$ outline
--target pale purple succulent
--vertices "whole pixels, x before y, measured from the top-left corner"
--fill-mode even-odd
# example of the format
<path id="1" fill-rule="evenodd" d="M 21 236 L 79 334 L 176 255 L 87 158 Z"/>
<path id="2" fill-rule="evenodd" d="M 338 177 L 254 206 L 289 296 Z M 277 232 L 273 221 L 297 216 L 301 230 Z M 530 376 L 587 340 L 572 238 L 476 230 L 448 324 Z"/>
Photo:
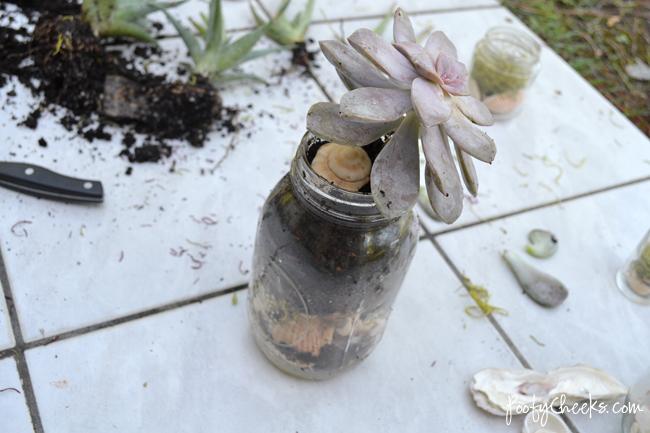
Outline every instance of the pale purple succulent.
<path id="1" fill-rule="evenodd" d="M 418 139 L 421 138 L 426 163 L 425 180 L 431 205 L 443 221 L 450 224 L 461 215 L 464 194 L 451 152 L 448 137 L 453 140 L 464 181 L 469 192 L 476 197 L 478 184 L 472 158 L 491 163 L 497 153 L 493 139 L 472 124 L 487 126 L 494 124 L 490 112 L 481 102 L 469 96 L 467 67 L 459 61 L 455 45 L 440 31 L 434 32 L 423 47 L 416 43 L 414 30 L 407 15 L 399 7 L 394 14 L 394 44 L 390 44 L 370 29 L 358 29 L 348 39 L 350 46 L 331 40 L 319 42 L 326 58 L 335 66 L 342 81 L 350 91 L 341 98 L 340 104 L 318 103 L 311 107 L 307 119 L 307 128 L 315 135 L 325 140 L 351 146 L 367 145 L 391 131 L 396 132 L 377 157 L 372 167 L 371 184 L 373 198 L 384 215 L 388 217 L 398 216 L 412 208 L 417 201 L 420 181 Z"/>

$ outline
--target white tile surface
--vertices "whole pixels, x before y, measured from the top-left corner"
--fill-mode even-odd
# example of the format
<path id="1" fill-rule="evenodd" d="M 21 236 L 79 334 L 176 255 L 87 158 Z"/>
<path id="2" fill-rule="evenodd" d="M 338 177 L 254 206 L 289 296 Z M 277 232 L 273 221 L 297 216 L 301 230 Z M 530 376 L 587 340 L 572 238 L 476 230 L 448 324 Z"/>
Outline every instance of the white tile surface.
<path id="1" fill-rule="evenodd" d="M 50 433 L 87 430 L 92 426 L 108 430 L 114 426 L 121 431 L 226 431 L 230 432 L 307 431 L 313 432 L 350 431 L 429 431 L 434 425 L 437 431 L 506 432 L 505 419 L 486 414 L 474 405 L 467 384 L 476 371 L 486 366 L 515 367 L 520 365 L 486 319 L 472 319 L 463 311 L 472 301 L 456 292 L 459 282 L 429 242 L 421 243 L 396 304 L 384 338 L 374 353 L 356 369 L 342 377 L 328 381 L 312 382 L 293 378 L 275 369 L 256 347 L 249 328 L 244 300 L 246 292 L 239 292 L 239 303 L 233 307 L 230 295 L 126 324 L 30 350 L 26 354 L 45 430 Z M 519 431 L 522 420 L 515 418 L 508 431 Z"/>
<path id="2" fill-rule="evenodd" d="M 456 227 L 565 198 L 638 179 L 650 177 L 650 165 L 643 160 L 650 160 L 650 140 L 645 136 L 567 64 L 549 48 L 544 47 L 542 54 L 542 71 L 533 86 L 521 114 L 511 120 L 498 122 L 492 127 L 482 128 L 496 141 L 498 152 L 495 160 L 491 165 L 475 162 L 480 184 L 478 203 L 472 204 L 466 199 L 462 216 L 452 227 Z M 505 7 L 479 10 L 411 16 L 417 33 L 428 27 L 444 31 L 458 48 L 459 59 L 471 67 L 474 46 L 492 26 L 503 25 L 526 29 Z M 317 58 L 320 67 L 313 72 L 336 103 L 346 91 L 332 66 L 320 54 Z M 380 20 L 344 21 L 343 27 L 346 37 L 360 27 L 374 28 Z M 315 39 L 333 39 L 332 31 L 326 24 L 311 27 L 310 36 Z M 429 231 L 438 232 L 450 228 L 445 223 L 438 223 L 423 215 L 421 220 Z M 392 38 L 392 23 L 383 35 L 387 40 Z M 579 164 L 583 158 L 587 159 L 580 169 L 571 164 Z M 338 24 L 333 23 L 335 31 L 340 32 Z"/>
<path id="3" fill-rule="evenodd" d="M 2 287 L 0 283 L 0 350 L 6 349 L 14 346 L 15 342 L 11 328 L 11 325 L 9 312 Z"/>
<path id="4" fill-rule="evenodd" d="M 492 226 L 482 225 L 437 237 L 439 243 L 455 265 L 477 282 L 484 284 L 493 295 L 492 303 L 510 311 L 509 317 L 496 316 L 499 323 L 535 369 L 542 371 L 583 362 L 606 370 L 629 387 L 647 366 L 650 349 L 650 307 L 635 304 L 621 294 L 615 285 L 615 273 L 631 253 L 650 226 L 650 203 L 643 198 L 650 196 L 650 181 L 564 203 L 564 211 L 554 206 L 495 221 Z M 529 263 L 559 279 L 569 289 L 569 295 L 563 304 L 553 309 L 543 308 L 524 295 L 515 278 L 499 254 L 506 249 L 513 251 Z M 543 228 L 555 233 L 559 242 L 558 252 L 549 259 L 535 259 L 524 252 L 529 230 Z M 586 416 L 572 417 L 584 432 L 616 431 L 621 415 L 610 414 L 593 414 L 591 420 Z M 540 346 L 534 342 L 531 335 L 546 346 Z"/>
<path id="5" fill-rule="evenodd" d="M 61 173 L 81 178 L 102 180 L 105 190 L 105 202 L 100 205 L 71 205 L 43 200 L 0 189 L 0 237 L 26 341 L 57 335 L 64 331 L 111 319 L 218 289 L 246 282 L 259 211 L 269 191 L 288 169 L 290 161 L 304 132 L 305 113 L 310 105 L 325 98 L 316 84 L 296 73 L 280 78 L 271 74 L 288 65 L 289 53 L 283 53 L 246 65 L 247 69 L 267 78 L 273 85 L 233 84 L 220 93 L 226 106 L 254 107 L 243 112 L 240 121 L 245 125 L 228 157 L 213 175 L 208 172 L 224 154 L 232 139 L 214 131 L 202 149 L 191 148 L 188 144 L 170 141 L 175 153 L 163 164 L 130 164 L 118 156 L 122 134 L 109 127 L 113 140 L 89 143 L 64 129 L 50 113 L 45 113 L 36 131 L 17 126 L 18 120 L 9 119 L 12 114 L 20 120 L 29 112 L 28 99 L 14 98 L 15 103 L 0 112 L 3 133 L 0 139 L 0 160 L 31 162 Z M 171 55 L 183 53 L 178 40 L 171 40 Z M 18 228 L 11 232 L 11 226 L 20 221 L 31 221 L 23 225 L 28 237 Z M 189 253 L 180 257 L 171 255 L 172 248 L 179 252 L 182 246 Z M 37 140 L 43 136 L 49 144 L 47 148 L 38 147 Z M 126 167 L 133 165 L 133 175 L 125 176 Z M 176 161 L 176 173 L 169 173 L 172 161 Z M 8 92 L 13 86 L 7 86 L 1 91 Z"/>
<path id="6" fill-rule="evenodd" d="M 424 12 L 449 9 L 460 9 L 476 7 L 495 6 L 499 4 L 497 0 L 436 0 L 432 1 L 422 0 L 411 0 L 407 2 L 396 2 L 389 0 L 368 1 L 364 0 L 353 0 L 343 4 L 334 0 L 316 0 L 314 5 L 312 19 L 314 21 L 322 21 L 328 19 L 332 21 L 343 19 L 355 19 L 367 17 L 383 16 L 392 11 L 398 6 L 402 7 L 408 13 Z M 292 20 L 296 13 L 304 11 L 308 0 L 292 0 L 285 15 Z M 270 13 L 276 12 L 283 0 L 260 0 Z"/>
<path id="7" fill-rule="evenodd" d="M 21 383 L 14 359 L 4 359 L 0 358 L 0 390 L 11 388 L 17 389 L 20 393 L 10 389 L 0 393 L 0 419 L 2 423 L 2 431 L 11 432 L 32 432 L 33 430 L 28 408 L 27 408 Z"/>

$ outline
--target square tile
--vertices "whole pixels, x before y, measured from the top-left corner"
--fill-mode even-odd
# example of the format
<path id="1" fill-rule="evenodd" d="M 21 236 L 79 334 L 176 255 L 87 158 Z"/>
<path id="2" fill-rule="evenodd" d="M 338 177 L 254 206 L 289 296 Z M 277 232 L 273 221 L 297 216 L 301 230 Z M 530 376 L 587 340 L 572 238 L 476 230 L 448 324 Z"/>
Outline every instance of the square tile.
<path id="1" fill-rule="evenodd" d="M 16 367 L 16 363 L 14 359 L 4 359 L 0 358 L 0 390 L 4 390 L 0 395 L 0 419 L 2 419 L 3 430 L 9 432 L 30 432 L 34 431 L 32 425 L 28 407 L 25 400 L 20 378 Z"/>
<path id="2" fill-rule="evenodd" d="M 10 348 L 15 345 L 15 341 L 12 330 L 11 326 L 9 310 L 5 298 L 4 293 L 2 289 L 2 285 L 0 282 L 0 351 L 4 349 Z"/>
<path id="3" fill-rule="evenodd" d="M 233 306 L 229 295 L 30 350 L 26 354 L 45 430 L 49 432 L 81 431 L 97 425 L 114 426 L 123 431 L 147 431 L 176 429 L 196 431 L 218 430 L 229 431 L 393 431 L 397 430 L 427 431 L 434 426 L 456 431 L 504 431 L 505 418 L 489 415 L 476 407 L 468 390 L 468 384 L 476 370 L 489 366 L 517 368 L 520 364 L 487 320 L 469 318 L 463 309 L 472 304 L 471 298 L 459 296 L 457 279 L 429 242 L 424 240 L 420 245 L 397 300 L 383 340 L 372 355 L 356 369 L 340 378 L 317 382 L 295 379 L 274 368 L 254 344 L 246 313 L 245 292 L 239 292 L 239 303 Z M 520 428 L 521 418 L 513 418 L 512 429 Z M 53 383 L 66 383 L 67 387 L 54 387 Z"/>
<path id="4" fill-rule="evenodd" d="M 26 341 L 55 336 L 62 332 L 123 316 L 218 289 L 246 283 L 259 211 L 272 187 L 287 171 L 304 129 L 306 112 L 310 105 L 325 98 L 316 83 L 295 71 L 283 77 L 273 75 L 289 64 L 290 53 L 283 52 L 245 64 L 242 70 L 256 73 L 269 81 L 270 85 L 237 83 L 220 88 L 224 106 L 240 106 L 243 128 L 235 139 L 218 131 L 211 132 L 204 148 L 196 149 L 183 142 L 170 140 L 174 154 L 163 163 L 129 164 L 119 156 L 124 129 L 106 127 L 113 139 L 90 143 L 64 129 L 52 113 L 44 112 L 36 131 L 16 125 L 37 102 L 26 94 L 26 89 L 16 84 L 17 97 L 0 114 L 4 134 L 0 139 L 2 160 L 33 163 L 69 176 L 102 180 L 105 191 L 105 202 L 99 205 L 68 204 L 38 199 L 4 189 L 0 190 L 0 212 L 2 248 Z M 170 57 L 183 56 L 184 51 L 178 39 L 164 41 Z M 50 144 L 45 149 L 37 144 L 42 136 Z M 212 175 L 211 170 L 228 152 L 228 156 Z M 10 84 L 0 91 L 8 93 L 14 86 Z M 26 221 L 12 232 L 11 228 L 19 221 Z M 130 177 L 125 174 L 128 166 L 134 166 Z M 139 134 L 138 145 L 146 138 Z M 171 62 L 166 68 L 175 69 Z"/>
<path id="5" fill-rule="evenodd" d="M 456 267 L 478 283 L 483 283 L 492 294 L 492 303 L 509 311 L 509 317 L 494 316 L 535 370 L 545 371 L 561 366 L 569 366 L 582 362 L 605 370 L 629 387 L 647 367 L 650 350 L 650 307 L 635 304 L 621 294 L 615 283 L 615 275 L 649 228 L 650 202 L 639 198 L 650 195 L 650 181 L 629 186 L 567 202 L 562 209 L 552 206 L 495 221 L 490 225 L 485 224 L 438 236 L 437 240 Z M 544 308 L 533 302 L 522 290 L 500 254 L 508 248 L 530 264 L 562 281 L 569 291 L 569 297 L 557 308 Z M 537 259 L 524 252 L 529 231 L 539 228 L 551 231 L 558 238 L 558 252 L 548 259 Z M 622 415 L 611 413 L 571 416 L 584 432 L 616 431 Z"/>

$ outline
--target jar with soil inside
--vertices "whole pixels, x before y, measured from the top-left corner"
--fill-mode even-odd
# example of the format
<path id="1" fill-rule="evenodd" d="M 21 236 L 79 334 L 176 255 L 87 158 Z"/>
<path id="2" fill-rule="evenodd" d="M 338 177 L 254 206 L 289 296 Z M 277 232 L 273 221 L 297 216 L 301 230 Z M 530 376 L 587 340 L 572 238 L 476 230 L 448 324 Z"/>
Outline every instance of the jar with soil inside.
<path id="1" fill-rule="evenodd" d="M 308 133 L 303 138 L 290 171 L 273 189 L 263 208 L 258 226 L 253 263 L 253 270 L 248 293 L 248 313 L 256 342 L 268 359 L 282 371 L 301 378 L 320 380 L 334 377 L 355 367 L 371 352 L 381 339 L 393 304 L 416 249 L 418 238 L 418 221 L 412 210 L 397 218 L 387 219 L 381 214 L 369 192 L 351 192 L 331 184 L 310 167 L 317 149 L 325 143 Z M 371 159 L 379 152 L 382 141 L 366 146 Z"/>

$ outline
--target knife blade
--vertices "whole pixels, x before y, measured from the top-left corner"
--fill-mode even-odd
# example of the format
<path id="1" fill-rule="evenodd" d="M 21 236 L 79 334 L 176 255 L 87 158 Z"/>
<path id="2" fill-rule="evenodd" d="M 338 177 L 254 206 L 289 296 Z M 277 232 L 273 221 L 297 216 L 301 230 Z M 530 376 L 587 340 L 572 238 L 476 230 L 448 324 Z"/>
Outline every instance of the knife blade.
<path id="1" fill-rule="evenodd" d="M 0 186 L 34 196 L 53 200 L 90 203 L 103 203 L 103 188 L 100 181 L 75 178 L 62 175 L 42 167 L 32 164 L 0 161 Z"/>

